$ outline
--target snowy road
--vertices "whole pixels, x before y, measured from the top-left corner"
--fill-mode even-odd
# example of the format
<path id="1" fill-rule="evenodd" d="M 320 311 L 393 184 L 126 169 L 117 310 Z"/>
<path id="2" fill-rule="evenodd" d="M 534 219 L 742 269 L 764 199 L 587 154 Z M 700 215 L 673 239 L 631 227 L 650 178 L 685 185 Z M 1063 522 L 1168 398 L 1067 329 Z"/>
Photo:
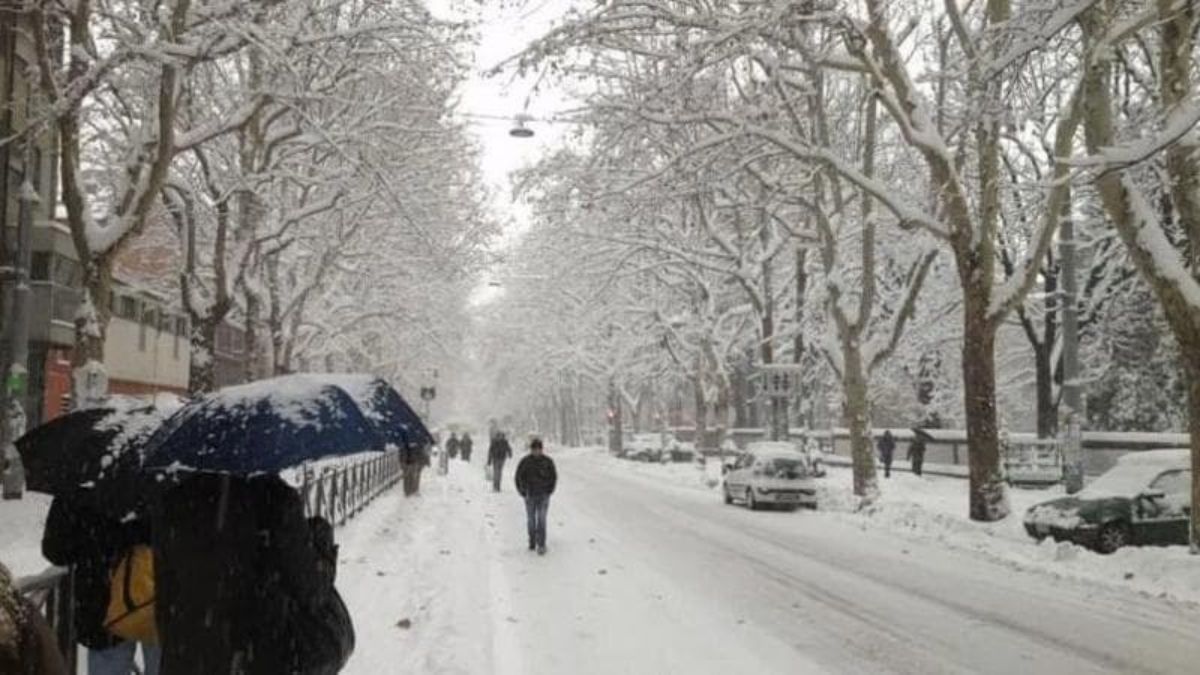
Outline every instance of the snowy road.
<path id="1" fill-rule="evenodd" d="M 525 550 L 522 505 L 511 491 L 495 496 L 486 490 L 478 468 L 459 464 L 450 478 L 429 484 L 420 500 L 387 497 L 349 526 L 343 536 L 343 588 L 358 622 L 360 643 L 349 672 L 560 673 L 795 673 L 804 672 L 991 673 L 1192 672 L 1200 658 L 1200 610 L 1020 570 L 885 534 L 853 528 L 817 513 L 756 513 L 720 504 L 711 494 L 657 483 L 585 453 L 556 456 L 562 478 L 550 511 L 550 554 L 541 559 Z M 411 628 L 396 627 L 401 618 L 411 618 Z"/>

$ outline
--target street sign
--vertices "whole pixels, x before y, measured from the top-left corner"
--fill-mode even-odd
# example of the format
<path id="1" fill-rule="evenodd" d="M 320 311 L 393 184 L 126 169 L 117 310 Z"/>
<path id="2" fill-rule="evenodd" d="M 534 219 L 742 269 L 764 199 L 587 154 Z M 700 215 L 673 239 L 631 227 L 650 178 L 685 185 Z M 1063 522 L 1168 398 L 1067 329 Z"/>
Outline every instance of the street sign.
<path id="1" fill-rule="evenodd" d="M 797 364 L 767 364 L 760 367 L 762 379 L 762 392 L 771 398 L 791 398 L 798 389 L 801 372 L 801 367 Z"/>

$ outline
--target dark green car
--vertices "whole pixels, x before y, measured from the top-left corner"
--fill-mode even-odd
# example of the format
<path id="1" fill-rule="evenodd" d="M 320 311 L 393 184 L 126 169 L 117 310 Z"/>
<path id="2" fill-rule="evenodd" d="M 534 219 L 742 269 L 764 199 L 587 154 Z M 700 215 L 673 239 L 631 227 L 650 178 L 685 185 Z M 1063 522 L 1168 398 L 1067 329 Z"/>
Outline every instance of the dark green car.
<path id="1" fill-rule="evenodd" d="M 1190 454 L 1188 449 L 1170 449 L 1128 453 L 1121 457 L 1115 466 L 1076 495 L 1059 498 L 1033 506 L 1025 514 L 1024 525 L 1029 535 L 1039 540 L 1050 537 L 1057 541 L 1070 541 L 1107 554 L 1125 545 L 1188 545 L 1191 480 Z"/>

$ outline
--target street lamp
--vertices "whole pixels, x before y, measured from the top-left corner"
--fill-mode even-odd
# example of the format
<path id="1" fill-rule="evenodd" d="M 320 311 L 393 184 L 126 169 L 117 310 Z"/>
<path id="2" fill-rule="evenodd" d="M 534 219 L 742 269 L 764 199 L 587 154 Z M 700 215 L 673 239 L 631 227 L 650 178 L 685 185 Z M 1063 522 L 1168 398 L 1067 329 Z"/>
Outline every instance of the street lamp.
<path id="1" fill-rule="evenodd" d="M 532 119 L 528 114 L 520 113 L 514 117 L 514 125 L 509 132 L 510 136 L 518 138 L 530 138 L 534 136 L 534 131 L 526 125 Z"/>

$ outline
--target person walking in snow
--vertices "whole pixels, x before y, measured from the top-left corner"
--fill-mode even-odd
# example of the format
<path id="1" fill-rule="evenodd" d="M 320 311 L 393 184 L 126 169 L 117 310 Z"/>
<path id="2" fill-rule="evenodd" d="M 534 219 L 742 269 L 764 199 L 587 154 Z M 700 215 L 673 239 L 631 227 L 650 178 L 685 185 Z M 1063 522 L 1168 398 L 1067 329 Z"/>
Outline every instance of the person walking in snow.
<path id="1" fill-rule="evenodd" d="M 557 480 L 556 468 L 552 459 L 544 454 L 542 439 L 534 438 L 529 445 L 529 454 L 522 458 L 515 473 L 515 484 L 518 493 L 524 498 L 527 512 L 528 546 L 530 550 L 536 549 L 539 555 L 544 555 L 546 551 L 546 523 L 549 500 L 555 489 Z"/>
<path id="2" fill-rule="evenodd" d="M 454 459 L 457 458 L 460 447 L 460 442 L 455 432 L 451 432 L 451 436 L 447 441 L 445 445 L 446 451 L 450 459 Z"/>
<path id="3" fill-rule="evenodd" d="M 895 446 L 895 440 L 889 429 L 885 430 L 884 434 L 878 441 L 877 446 L 879 455 L 884 468 L 885 478 L 890 477 L 891 466 L 894 458 Z"/>
<path id="4" fill-rule="evenodd" d="M 912 472 L 917 476 L 922 476 L 923 464 L 926 448 L 926 442 L 924 436 L 920 433 L 915 433 L 913 441 L 908 445 L 907 457 L 910 461 Z"/>
<path id="5" fill-rule="evenodd" d="M 512 458 L 512 449 L 503 432 L 497 431 L 493 437 L 489 447 L 487 463 L 491 470 L 493 490 L 498 493 L 501 488 L 503 466 L 507 459 Z"/>
<path id="6" fill-rule="evenodd" d="M 473 447 L 473 442 L 468 432 L 464 432 L 462 439 L 460 441 L 460 450 L 463 461 L 469 463 Z"/>

